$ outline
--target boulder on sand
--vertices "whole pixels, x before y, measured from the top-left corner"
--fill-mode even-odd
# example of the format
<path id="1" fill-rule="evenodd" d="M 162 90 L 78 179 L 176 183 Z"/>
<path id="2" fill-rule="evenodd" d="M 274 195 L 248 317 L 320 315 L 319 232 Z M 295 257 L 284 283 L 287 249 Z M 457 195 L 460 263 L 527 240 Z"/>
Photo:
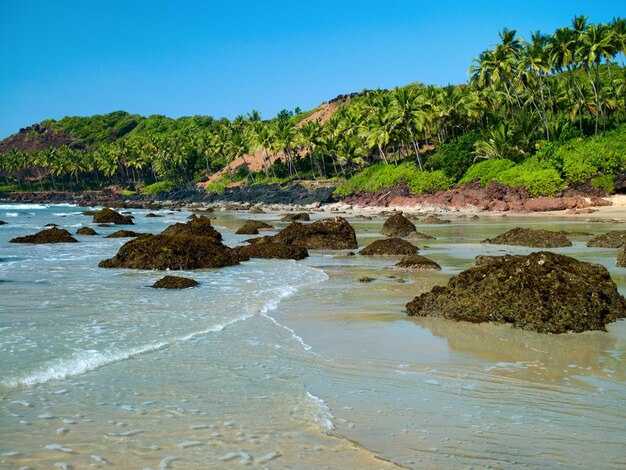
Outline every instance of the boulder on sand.
<path id="1" fill-rule="evenodd" d="M 306 248 L 296 245 L 288 245 L 280 243 L 270 242 L 265 242 L 263 243 L 257 243 L 245 246 L 241 246 L 234 248 L 235 253 L 244 255 L 244 259 L 253 258 L 278 259 L 287 259 L 300 260 L 308 257 L 308 252 Z"/>
<path id="2" fill-rule="evenodd" d="M 112 209 L 108 208 L 104 208 L 104 209 L 97 211 L 93 214 L 93 223 L 103 224 L 104 223 L 110 223 L 120 225 L 133 225 L 134 223 L 131 216 L 125 216 Z"/>
<path id="3" fill-rule="evenodd" d="M 612 231 L 597 236 L 587 242 L 587 247 L 614 248 L 620 248 L 626 246 L 626 231 Z"/>
<path id="4" fill-rule="evenodd" d="M 254 220 L 247 220 L 241 228 L 237 230 L 236 234 L 250 235 L 254 235 L 258 234 L 260 229 L 272 229 L 273 226 L 263 222 Z"/>
<path id="5" fill-rule="evenodd" d="M 187 223 L 177 223 L 166 228 L 162 233 L 164 235 L 169 235 L 184 234 L 210 238 L 219 241 L 222 239 L 222 235 L 211 225 L 210 219 L 205 216 L 200 216 L 192 215 Z"/>
<path id="6" fill-rule="evenodd" d="M 73 243 L 78 242 L 67 230 L 54 227 L 39 232 L 35 234 L 14 238 L 10 240 L 10 243 L 23 243 L 38 244 L 61 243 Z"/>
<path id="7" fill-rule="evenodd" d="M 400 212 L 393 215 L 387 219 L 384 223 L 380 233 L 385 236 L 390 237 L 407 237 L 417 232 L 415 225 Z"/>
<path id="8" fill-rule="evenodd" d="M 119 230 L 108 235 L 104 238 L 132 238 L 139 237 L 146 234 L 127 230 Z"/>
<path id="9" fill-rule="evenodd" d="M 352 249 L 357 248 L 357 244 L 356 235 L 353 227 L 342 217 L 331 218 L 319 220 L 310 224 L 305 225 L 298 222 L 293 222 L 279 233 L 271 238 L 272 241 L 289 245 L 297 245 L 302 246 L 308 249 L 331 250 Z"/>
<path id="10" fill-rule="evenodd" d="M 409 271 L 434 270 L 441 270 L 441 267 L 435 262 L 425 257 L 418 254 L 411 254 L 403 257 L 394 267 L 397 269 Z"/>
<path id="11" fill-rule="evenodd" d="M 154 288 L 179 289 L 183 289 L 197 286 L 198 282 L 193 279 L 177 276 L 170 276 L 168 275 L 155 282 L 152 286 Z"/>
<path id="12" fill-rule="evenodd" d="M 95 230 L 90 227 L 82 227 L 77 230 L 76 234 L 81 235 L 89 235 L 93 236 L 94 235 L 98 235 L 98 234 Z"/>
<path id="13" fill-rule="evenodd" d="M 626 317 L 626 299 L 619 294 L 615 283 L 604 266 L 579 261 L 570 257 L 549 252 L 538 252 L 528 255 L 508 255 L 500 257 L 483 257 L 481 265 L 466 270 L 451 279 L 446 287 L 436 286 L 429 292 L 420 295 L 406 305 L 410 316 L 430 316 L 477 323 L 485 322 L 508 323 L 515 327 L 545 333 L 580 332 L 590 330 L 605 330 L 605 324 Z"/>
<path id="14" fill-rule="evenodd" d="M 238 264 L 242 257 L 237 255 L 233 250 L 212 238 L 179 233 L 174 235 L 145 235 L 125 243 L 114 257 L 100 262 L 98 267 L 109 268 L 149 269 L 162 270 L 187 270 L 224 267 Z"/>
<path id="15" fill-rule="evenodd" d="M 361 250 L 358 254 L 369 256 L 392 255 L 406 255 L 415 254 L 418 252 L 419 248 L 407 241 L 396 237 L 397 238 L 392 238 L 377 240 Z"/>
<path id="16" fill-rule="evenodd" d="M 561 232 L 555 232 L 544 230 L 538 230 L 518 227 L 510 230 L 503 234 L 491 239 L 485 239 L 480 243 L 501 245 L 522 246 L 537 248 L 548 248 L 567 247 L 572 246 L 572 242 Z"/>

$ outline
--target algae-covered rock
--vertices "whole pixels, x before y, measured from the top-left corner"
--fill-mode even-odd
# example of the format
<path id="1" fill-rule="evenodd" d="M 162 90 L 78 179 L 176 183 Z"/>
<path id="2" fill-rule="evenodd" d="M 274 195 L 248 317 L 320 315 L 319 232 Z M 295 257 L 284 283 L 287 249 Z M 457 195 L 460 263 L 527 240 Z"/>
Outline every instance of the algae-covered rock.
<path id="1" fill-rule="evenodd" d="M 414 316 L 430 316 L 479 323 L 484 322 L 509 323 L 515 327 L 545 333 L 580 332 L 590 330 L 605 330 L 605 324 L 626 317 L 626 300 L 619 293 L 607 270 L 603 266 L 579 261 L 570 257 L 549 252 L 537 252 L 529 255 L 520 255 L 482 258 L 483 264 L 466 270 L 451 279 L 446 287 L 435 286 L 431 291 L 418 296 L 407 305 L 408 314 Z"/>
<path id="2" fill-rule="evenodd" d="M 361 283 L 370 283 L 376 280 L 377 279 L 367 276 L 363 276 L 357 279 L 357 281 Z"/>
<path id="3" fill-rule="evenodd" d="M 248 212 L 251 214 L 265 214 L 265 211 L 261 208 L 257 206 L 253 206 Z"/>
<path id="4" fill-rule="evenodd" d="M 270 239 L 275 242 L 291 245 L 298 245 L 310 249 L 330 250 L 353 249 L 357 247 L 356 235 L 353 227 L 343 217 L 337 217 L 330 219 L 324 219 L 305 225 L 298 222 L 293 222 L 279 233 Z"/>
<path id="5" fill-rule="evenodd" d="M 197 286 L 198 282 L 193 279 L 177 276 L 170 276 L 168 275 L 155 282 L 152 286 L 154 288 L 179 289 L 183 289 Z"/>
<path id="6" fill-rule="evenodd" d="M 400 212 L 394 215 L 393 215 L 386 220 L 380 232 L 383 235 L 389 237 L 407 237 L 416 233 L 416 226 Z"/>
<path id="7" fill-rule="evenodd" d="M 421 232 L 414 232 L 412 233 L 407 237 L 411 239 L 426 240 L 433 240 L 437 239 L 433 236 L 425 234 Z"/>
<path id="8" fill-rule="evenodd" d="M 145 235 L 125 243 L 114 257 L 100 262 L 98 266 L 106 268 L 118 268 L 168 270 L 187 270 L 224 267 L 238 264 L 241 259 L 233 250 L 212 238 L 179 233 L 174 235 Z"/>
<path id="9" fill-rule="evenodd" d="M 619 267 L 626 267 L 626 246 L 618 255 L 616 262 L 616 265 Z"/>
<path id="10" fill-rule="evenodd" d="M 211 225 L 210 219 L 205 216 L 200 216 L 192 215 L 187 223 L 177 223 L 166 228 L 162 233 L 164 235 L 169 235 L 184 234 L 210 238 L 219 241 L 222 239 L 222 235 Z"/>
<path id="11" fill-rule="evenodd" d="M 442 219 L 438 216 L 434 214 L 429 214 L 423 219 L 421 221 L 422 224 L 447 224 L 451 223 L 451 221 L 447 219 Z"/>
<path id="12" fill-rule="evenodd" d="M 82 227 L 77 230 L 76 234 L 81 235 L 89 235 L 91 236 L 98 235 L 98 234 L 95 230 L 90 227 Z"/>
<path id="13" fill-rule="evenodd" d="M 252 235 L 258 234 L 260 229 L 272 229 L 273 226 L 263 222 L 254 220 L 247 220 L 241 228 L 235 234 Z"/>
<path id="14" fill-rule="evenodd" d="M 403 257 L 395 266 L 396 269 L 411 271 L 432 270 L 441 270 L 441 267 L 435 262 L 425 257 L 418 254 L 411 254 Z"/>
<path id="15" fill-rule="evenodd" d="M 284 221 L 310 221 L 310 217 L 308 213 L 290 213 L 292 214 L 287 214 L 282 217 L 281 220 Z"/>
<path id="16" fill-rule="evenodd" d="M 245 246 L 236 247 L 234 250 L 238 255 L 243 254 L 245 258 L 285 259 L 301 260 L 309 256 L 306 248 L 296 245 L 288 245 L 280 243 L 270 242 L 266 242 L 264 243 L 258 243 Z"/>
<path id="17" fill-rule="evenodd" d="M 607 233 L 599 235 L 588 241 L 586 245 L 589 247 L 612 248 L 620 248 L 626 246 L 626 231 L 612 231 Z"/>
<path id="18" fill-rule="evenodd" d="M 54 227 L 39 232 L 35 234 L 14 238 L 10 240 L 10 243 L 22 243 L 39 244 L 62 243 L 73 243 L 78 242 L 67 230 Z"/>
<path id="19" fill-rule="evenodd" d="M 108 235 L 104 238 L 132 238 L 139 237 L 146 234 L 127 230 L 119 230 Z"/>
<path id="20" fill-rule="evenodd" d="M 416 254 L 420 250 L 416 246 L 405 240 L 396 237 L 385 239 L 377 240 L 361 250 L 358 254 L 369 256 L 392 255 L 403 255 Z"/>
<path id="21" fill-rule="evenodd" d="M 572 242 L 561 232 L 555 232 L 544 230 L 538 230 L 518 227 L 491 239 L 484 239 L 481 243 L 501 245 L 522 246 L 537 248 L 548 248 L 567 247 L 572 246 Z"/>
<path id="22" fill-rule="evenodd" d="M 125 216 L 112 209 L 108 208 L 104 208 L 104 209 L 97 211 L 93 214 L 93 223 L 103 224 L 104 223 L 110 223 L 118 225 L 133 225 L 134 223 L 131 216 Z"/>

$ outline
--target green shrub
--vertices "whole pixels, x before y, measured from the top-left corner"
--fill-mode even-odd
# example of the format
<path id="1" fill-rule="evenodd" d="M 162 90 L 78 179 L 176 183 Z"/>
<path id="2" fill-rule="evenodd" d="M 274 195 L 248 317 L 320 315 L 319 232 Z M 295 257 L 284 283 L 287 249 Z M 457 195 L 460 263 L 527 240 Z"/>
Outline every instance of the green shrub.
<path id="1" fill-rule="evenodd" d="M 609 174 L 604 175 L 600 176 L 591 179 L 590 184 L 595 187 L 605 190 L 609 194 L 613 194 L 615 191 L 615 185 L 614 187 L 615 179 L 615 175 Z"/>
<path id="2" fill-rule="evenodd" d="M 147 186 L 146 186 L 141 190 L 141 194 L 148 195 L 155 195 L 159 194 L 168 193 L 175 188 L 175 183 L 168 181 L 160 181 Z"/>
<path id="3" fill-rule="evenodd" d="M 477 180 L 481 182 L 481 186 L 486 186 L 489 182 L 494 181 L 499 174 L 511 168 L 515 165 L 510 159 L 489 159 L 474 164 L 469 168 L 459 183 L 465 183 Z"/>
<path id="4" fill-rule="evenodd" d="M 120 192 L 120 194 L 123 196 L 133 196 L 137 194 L 136 192 L 131 190 L 125 189 Z"/>
<path id="5" fill-rule="evenodd" d="M 554 168 L 547 168 L 543 169 L 523 164 L 514 167 L 499 174 L 495 180 L 500 183 L 508 185 L 512 187 L 524 186 L 531 197 L 548 196 L 557 196 L 566 186 L 565 182 Z"/>
<path id="6" fill-rule="evenodd" d="M 353 176 L 338 186 L 334 193 L 338 195 L 345 196 L 360 191 L 368 191 L 373 192 L 385 187 L 392 187 L 400 183 L 407 183 L 414 174 L 419 171 L 413 163 L 404 163 L 397 166 L 384 163 L 379 163 L 369 167 Z"/>
<path id="7" fill-rule="evenodd" d="M 432 171 L 441 170 L 449 177 L 456 181 L 460 180 L 473 162 L 474 158 L 473 152 L 475 143 L 479 136 L 473 132 L 460 137 L 455 141 L 443 144 L 438 147 L 435 152 L 426 162 L 425 168 Z"/>
<path id="8" fill-rule="evenodd" d="M 439 170 L 430 172 L 429 171 L 421 172 L 416 172 L 411 176 L 407 182 L 407 186 L 416 194 L 429 193 L 433 193 L 449 189 L 454 186 L 454 179 L 446 175 L 446 173 L 442 170 Z"/>

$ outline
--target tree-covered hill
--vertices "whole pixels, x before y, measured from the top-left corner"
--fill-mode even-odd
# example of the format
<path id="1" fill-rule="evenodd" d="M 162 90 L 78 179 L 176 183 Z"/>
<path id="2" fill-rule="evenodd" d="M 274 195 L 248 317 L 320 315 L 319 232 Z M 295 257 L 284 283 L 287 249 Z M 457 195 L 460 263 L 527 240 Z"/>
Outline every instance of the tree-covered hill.
<path id="1" fill-rule="evenodd" d="M 144 117 L 120 111 L 104 115 L 48 120 L 24 130 L 0 143 L 0 173 L 5 179 L 7 189 L 103 187 L 111 183 L 154 192 L 210 180 L 208 190 L 218 190 L 231 183 L 287 182 L 302 179 L 338 179 L 340 194 L 404 182 L 416 192 L 434 192 L 467 180 L 498 181 L 506 184 L 526 186 L 533 195 L 555 195 L 568 186 L 590 184 L 612 192 L 615 175 L 625 169 L 626 69 L 624 65 L 626 41 L 626 20 L 617 18 L 608 24 L 591 24 L 583 15 L 548 35 L 537 31 L 524 40 L 515 30 L 502 29 L 499 43 L 490 46 L 472 62 L 468 83 L 441 87 L 416 83 L 392 90 L 376 90 L 335 98 L 332 112 L 317 121 L 318 111 L 282 111 L 275 117 L 265 121 L 256 110 L 231 120 L 200 116 L 173 119 L 159 115 Z M 250 158 L 262 159 L 258 172 L 245 167 Z"/>

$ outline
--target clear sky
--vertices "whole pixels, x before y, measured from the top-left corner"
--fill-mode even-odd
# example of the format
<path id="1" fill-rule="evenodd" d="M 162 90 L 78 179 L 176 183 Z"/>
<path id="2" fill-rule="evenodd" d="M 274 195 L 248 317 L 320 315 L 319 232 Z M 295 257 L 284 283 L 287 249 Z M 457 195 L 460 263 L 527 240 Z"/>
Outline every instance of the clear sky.
<path id="1" fill-rule="evenodd" d="M 608 22 L 615 16 L 626 16 L 626 1 L 611 0 L 577 1 L 450 1 L 390 0 L 368 1 L 218 1 L 60 0 L 0 0 L 0 139 L 24 127 L 47 118 L 60 118 L 66 115 L 90 115 L 122 110 L 145 115 L 162 114 L 173 117 L 198 114 L 232 118 L 258 108 L 266 119 L 283 109 L 309 109 L 340 94 L 374 88 L 390 88 L 413 82 L 443 84 L 465 82 L 473 58 L 498 39 L 497 33 L 505 26 L 514 29 L 527 38 L 536 28 L 550 34 L 557 26 L 566 26 L 576 14 L 586 14 L 592 22 Z"/>

